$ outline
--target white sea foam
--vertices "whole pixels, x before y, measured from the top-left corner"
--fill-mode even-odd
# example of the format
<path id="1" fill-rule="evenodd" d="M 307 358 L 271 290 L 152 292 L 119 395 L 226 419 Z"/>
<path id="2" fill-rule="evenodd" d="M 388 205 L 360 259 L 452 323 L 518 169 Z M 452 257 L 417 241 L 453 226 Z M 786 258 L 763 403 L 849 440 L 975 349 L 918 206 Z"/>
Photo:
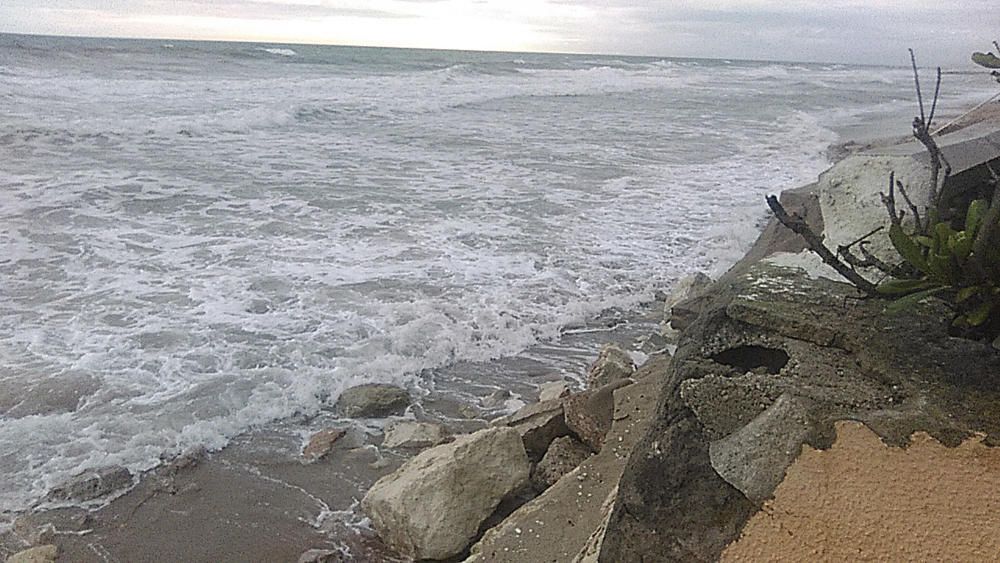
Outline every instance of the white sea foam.
<path id="1" fill-rule="evenodd" d="M 299 54 L 294 50 L 289 48 L 264 48 L 262 47 L 257 50 L 271 54 L 286 57 L 294 57 Z"/>

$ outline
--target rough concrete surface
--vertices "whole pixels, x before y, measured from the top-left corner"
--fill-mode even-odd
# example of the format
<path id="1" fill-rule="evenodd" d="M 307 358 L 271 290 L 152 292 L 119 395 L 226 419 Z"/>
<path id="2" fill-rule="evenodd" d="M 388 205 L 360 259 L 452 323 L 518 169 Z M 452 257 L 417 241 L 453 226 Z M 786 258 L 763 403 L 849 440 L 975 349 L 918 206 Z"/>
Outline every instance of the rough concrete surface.
<path id="1" fill-rule="evenodd" d="M 721 561 L 993 561 L 1000 553 L 1000 449 L 985 447 L 980 438 L 971 438 L 955 448 L 945 447 L 925 433 L 917 433 L 906 449 L 886 446 L 877 435 L 858 422 L 837 422 L 837 438 L 830 450 L 820 451 L 808 447 L 793 465 L 771 501 L 748 522 L 739 540 L 725 550 Z"/>
<path id="2" fill-rule="evenodd" d="M 786 392 L 810 400 L 815 429 L 803 434 L 803 440 L 815 448 L 829 447 L 834 437 L 833 422 L 847 418 L 863 421 L 889 444 L 907 443 L 913 432 L 923 430 L 951 447 L 977 432 L 985 433 L 989 444 L 1000 438 L 1000 358 L 989 344 L 948 337 L 948 316 L 933 302 L 899 315 L 886 315 L 881 301 L 860 299 L 852 286 L 759 262 L 718 284 L 697 319 L 684 331 L 661 395 L 655 421 L 632 453 L 621 482 L 600 557 L 605 562 L 714 560 L 737 535 L 767 493 L 767 487 L 755 487 L 751 499 L 719 475 L 711 461 L 710 444 L 748 425 Z M 787 461 L 778 456 L 762 456 L 755 473 L 778 475 Z M 794 442 L 779 445 L 794 451 Z M 784 355 L 788 361 L 774 363 Z"/>

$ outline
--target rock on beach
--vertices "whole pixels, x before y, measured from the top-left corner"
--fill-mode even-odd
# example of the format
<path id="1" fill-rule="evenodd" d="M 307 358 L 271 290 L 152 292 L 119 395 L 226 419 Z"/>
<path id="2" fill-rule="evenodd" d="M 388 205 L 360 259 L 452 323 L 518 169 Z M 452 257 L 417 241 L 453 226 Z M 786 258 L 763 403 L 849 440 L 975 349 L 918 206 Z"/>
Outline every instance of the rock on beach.
<path id="1" fill-rule="evenodd" d="M 335 409 L 341 416 L 353 418 L 380 418 L 402 413 L 411 404 L 412 400 L 408 392 L 404 389 L 393 385 L 383 384 L 365 384 L 345 390 L 336 402 Z"/>
<path id="2" fill-rule="evenodd" d="M 346 430 L 335 428 L 328 428 L 318 432 L 312 436 L 303 451 L 303 457 L 309 462 L 315 461 L 325 456 L 332 448 L 335 443 L 346 434 Z"/>
<path id="3" fill-rule="evenodd" d="M 69 501 L 82 502 L 95 499 L 132 485 L 132 475 L 127 468 L 115 465 L 84 472 L 49 491 L 48 500 L 59 502 Z"/>
<path id="4" fill-rule="evenodd" d="M 6 559 L 6 563 L 54 563 L 58 556 L 58 549 L 56 545 L 49 544 L 35 547 L 19 552 Z"/>
<path id="5" fill-rule="evenodd" d="M 475 538 L 480 526 L 505 498 L 524 487 L 528 483 L 530 466 L 520 435 L 514 428 L 492 427 L 457 439 L 452 443 L 440 445 L 421 452 L 393 473 L 378 480 L 361 502 L 362 511 L 368 515 L 383 541 L 404 555 L 416 559 L 446 559 L 461 554 Z"/>

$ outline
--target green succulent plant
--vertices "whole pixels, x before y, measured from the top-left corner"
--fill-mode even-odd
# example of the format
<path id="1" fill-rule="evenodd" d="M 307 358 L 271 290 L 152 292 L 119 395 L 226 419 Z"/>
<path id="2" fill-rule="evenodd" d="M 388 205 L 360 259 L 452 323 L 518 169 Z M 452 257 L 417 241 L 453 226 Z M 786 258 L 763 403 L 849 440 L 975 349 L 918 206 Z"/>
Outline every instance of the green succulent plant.
<path id="1" fill-rule="evenodd" d="M 1000 202 L 976 199 L 968 206 L 962 229 L 958 231 L 946 222 L 933 223 L 926 234 L 908 234 L 899 222 L 892 224 L 889 231 L 890 240 L 912 275 L 890 279 L 878 285 L 878 293 L 897 298 L 887 309 L 892 312 L 902 310 L 934 294 L 945 300 L 955 311 L 953 326 L 965 330 L 988 329 L 987 325 L 1000 322 L 1000 220 Z"/>

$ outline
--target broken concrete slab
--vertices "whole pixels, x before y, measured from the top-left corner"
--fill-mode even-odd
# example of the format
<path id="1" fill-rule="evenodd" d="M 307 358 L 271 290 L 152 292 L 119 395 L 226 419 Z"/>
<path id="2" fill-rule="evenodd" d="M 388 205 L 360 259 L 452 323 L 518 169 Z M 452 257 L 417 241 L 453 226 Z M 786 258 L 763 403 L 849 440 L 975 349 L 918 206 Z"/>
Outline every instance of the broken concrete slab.
<path id="1" fill-rule="evenodd" d="M 709 454 L 713 468 L 728 482 L 742 492 L 753 502 L 762 503 L 773 495 L 774 490 L 784 478 L 786 470 L 799 455 L 802 445 L 809 441 L 816 428 L 812 416 L 813 405 L 807 400 L 785 392 L 771 406 L 746 425 L 724 438 L 710 443 Z"/>
<path id="2" fill-rule="evenodd" d="M 611 491 L 617 484 L 629 453 L 654 414 L 653 408 L 664 369 L 670 365 L 668 356 L 666 361 L 648 362 L 636 373 L 637 382 L 614 391 L 613 424 L 601 451 L 587 459 L 539 496 L 518 509 L 497 526 L 489 530 L 473 548 L 468 562 L 487 562 L 522 563 L 526 561 L 571 561 L 583 548 L 604 517 L 601 510 Z"/>

